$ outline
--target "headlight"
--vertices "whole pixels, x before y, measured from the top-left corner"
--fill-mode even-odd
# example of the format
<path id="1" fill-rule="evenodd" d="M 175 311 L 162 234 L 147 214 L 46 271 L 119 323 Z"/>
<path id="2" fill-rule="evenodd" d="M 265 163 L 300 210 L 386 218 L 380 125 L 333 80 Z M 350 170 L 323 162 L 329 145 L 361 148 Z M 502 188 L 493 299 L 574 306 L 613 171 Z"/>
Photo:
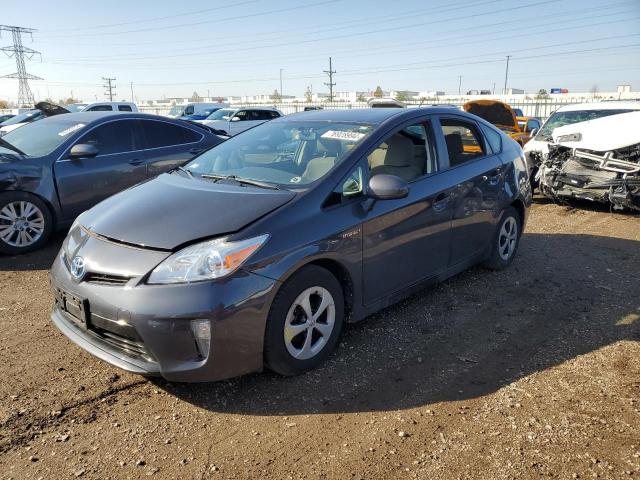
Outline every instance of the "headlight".
<path id="1" fill-rule="evenodd" d="M 184 248 L 167 258 L 152 271 L 147 283 L 156 284 L 185 283 L 219 278 L 229 275 L 237 269 L 257 250 L 263 245 L 268 238 L 267 234 L 258 237 L 236 242 L 228 242 L 226 238 L 211 240 Z"/>

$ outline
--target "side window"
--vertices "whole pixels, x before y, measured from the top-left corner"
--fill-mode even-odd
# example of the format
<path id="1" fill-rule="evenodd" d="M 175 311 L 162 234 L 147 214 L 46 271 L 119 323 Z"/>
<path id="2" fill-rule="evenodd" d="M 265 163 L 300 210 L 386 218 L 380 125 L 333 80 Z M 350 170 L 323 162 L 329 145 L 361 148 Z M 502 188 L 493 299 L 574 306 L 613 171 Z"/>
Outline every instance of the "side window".
<path id="1" fill-rule="evenodd" d="M 147 142 L 147 148 L 155 148 L 176 145 L 198 142 L 203 136 L 189 129 L 180 126 L 165 122 L 142 120 L 142 126 Z"/>
<path id="2" fill-rule="evenodd" d="M 349 199 L 359 197 L 364 194 L 365 186 L 364 187 L 365 177 L 365 169 L 363 162 L 359 162 L 357 166 L 341 181 L 327 199 L 324 205 L 325 207 L 329 207 L 341 204 L 349 200 Z"/>
<path id="3" fill-rule="evenodd" d="M 186 107 L 183 112 L 183 115 L 192 115 L 194 112 L 194 106 L 192 105 L 190 105 Z"/>
<path id="4" fill-rule="evenodd" d="M 280 116 L 280 114 L 278 112 L 274 111 L 269 111 L 268 114 L 269 114 L 269 118 L 273 119 L 281 117 Z"/>
<path id="5" fill-rule="evenodd" d="M 110 105 L 98 105 L 90 108 L 86 111 L 112 111 L 112 106 Z"/>
<path id="6" fill-rule="evenodd" d="M 381 173 L 395 175 L 410 182 L 424 175 L 428 175 L 437 171 L 437 164 L 431 127 L 429 122 L 411 125 L 395 133 L 383 141 L 367 158 L 371 176 Z"/>
<path id="7" fill-rule="evenodd" d="M 248 111 L 244 110 L 240 110 L 242 111 L 239 111 L 233 116 L 239 118 L 241 122 L 242 121 L 249 120 L 248 115 Z"/>
<path id="8" fill-rule="evenodd" d="M 127 105 L 119 105 L 118 108 L 119 112 L 120 111 L 132 112 L 132 110 L 131 106 Z"/>
<path id="9" fill-rule="evenodd" d="M 502 141 L 500 133 L 491 128 L 481 124 L 481 128 L 493 153 L 496 154 L 501 152 L 502 148 Z"/>
<path id="10" fill-rule="evenodd" d="M 474 124 L 461 119 L 442 118 L 440 121 L 448 153 L 450 168 L 486 155 L 481 135 Z"/>
<path id="11" fill-rule="evenodd" d="M 141 147 L 135 143 L 138 135 L 135 121 L 130 121 L 124 120 L 122 121 L 115 121 L 100 125 L 81 138 L 77 143 L 80 144 L 88 144 L 95 145 L 98 150 L 98 155 L 105 155 L 121 153 L 133 151 Z"/>

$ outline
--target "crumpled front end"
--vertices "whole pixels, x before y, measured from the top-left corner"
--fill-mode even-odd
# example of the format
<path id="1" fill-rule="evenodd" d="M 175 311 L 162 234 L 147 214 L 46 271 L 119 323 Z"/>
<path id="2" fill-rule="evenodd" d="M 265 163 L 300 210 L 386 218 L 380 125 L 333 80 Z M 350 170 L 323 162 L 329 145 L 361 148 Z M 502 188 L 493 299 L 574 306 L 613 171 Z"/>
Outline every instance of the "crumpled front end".
<path id="1" fill-rule="evenodd" d="M 559 144 L 549 146 L 549 153 L 543 159 L 537 175 L 541 192 L 548 197 L 557 200 L 576 198 L 611 204 L 614 209 L 623 209 L 640 210 L 640 142 L 635 144 L 604 152 L 569 147 Z"/>

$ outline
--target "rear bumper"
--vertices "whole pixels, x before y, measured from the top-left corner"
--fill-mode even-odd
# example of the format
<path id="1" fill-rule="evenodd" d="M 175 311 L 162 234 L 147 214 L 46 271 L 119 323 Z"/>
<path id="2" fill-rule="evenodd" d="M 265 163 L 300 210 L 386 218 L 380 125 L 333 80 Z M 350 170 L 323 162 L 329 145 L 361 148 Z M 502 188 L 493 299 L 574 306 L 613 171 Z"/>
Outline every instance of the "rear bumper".
<path id="1" fill-rule="evenodd" d="M 266 320 L 277 282 L 253 273 L 238 271 L 229 278 L 218 281 L 176 285 L 147 285 L 133 281 L 124 286 L 97 284 L 87 281 L 76 281 L 72 277 L 59 254 L 51 269 L 51 286 L 88 301 L 87 326 L 82 326 L 57 303 L 53 307 L 51 319 L 58 329 L 77 345 L 98 358 L 124 370 L 142 375 L 159 375 L 168 380 L 191 382 L 214 381 L 263 370 L 263 345 Z M 199 352 L 191 326 L 191 320 L 209 320 L 211 335 L 209 352 Z"/>

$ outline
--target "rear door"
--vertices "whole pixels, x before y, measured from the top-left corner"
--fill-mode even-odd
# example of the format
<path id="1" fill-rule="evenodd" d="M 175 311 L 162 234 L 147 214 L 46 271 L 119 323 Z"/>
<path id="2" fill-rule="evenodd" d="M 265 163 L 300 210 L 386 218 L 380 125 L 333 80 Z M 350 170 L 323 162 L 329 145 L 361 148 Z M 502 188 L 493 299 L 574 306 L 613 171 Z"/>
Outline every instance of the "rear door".
<path id="1" fill-rule="evenodd" d="M 168 122 L 157 120 L 144 120 L 140 121 L 144 134 L 146 150 L 147 172 L 148 177 L 154 177 L 162 173 L 183 165 L 189 161 L 196 155 L 206 149 L 209 145 L 203 142 L 205 135 L 200 132 Z"/>
<path id="2" fill-rule="evenodd" d="M 455 175 L 456 182 L 452 188 L 451 205 L 453 210 L 450 267 L 476 259 L 485 252 L 493 235 L 498 212 L 500 194 L 504 184 L 504 173 L 501 161 L 486 140 L 478 124 L 468 118 L 455 115 L 440 115 L 436 130 L 444 141 L 449 164 L 448 171 Z"/>
<path id="3" fill-rule="evenodd" d="M 144 146 L 141 141 L 142 137 L 138 121 L 133 119 L 121 119 L 103 123 L 85 133 L 73 144 L 91 144 L 97 147 L 99 155 L 89 158 L 68 158 L 69 149 L 55 164 L 54 169 L 59 198 L 66 219 L 74 218 L 100 201 L 112 195 L 144 180 L 147 176 Z"/>

